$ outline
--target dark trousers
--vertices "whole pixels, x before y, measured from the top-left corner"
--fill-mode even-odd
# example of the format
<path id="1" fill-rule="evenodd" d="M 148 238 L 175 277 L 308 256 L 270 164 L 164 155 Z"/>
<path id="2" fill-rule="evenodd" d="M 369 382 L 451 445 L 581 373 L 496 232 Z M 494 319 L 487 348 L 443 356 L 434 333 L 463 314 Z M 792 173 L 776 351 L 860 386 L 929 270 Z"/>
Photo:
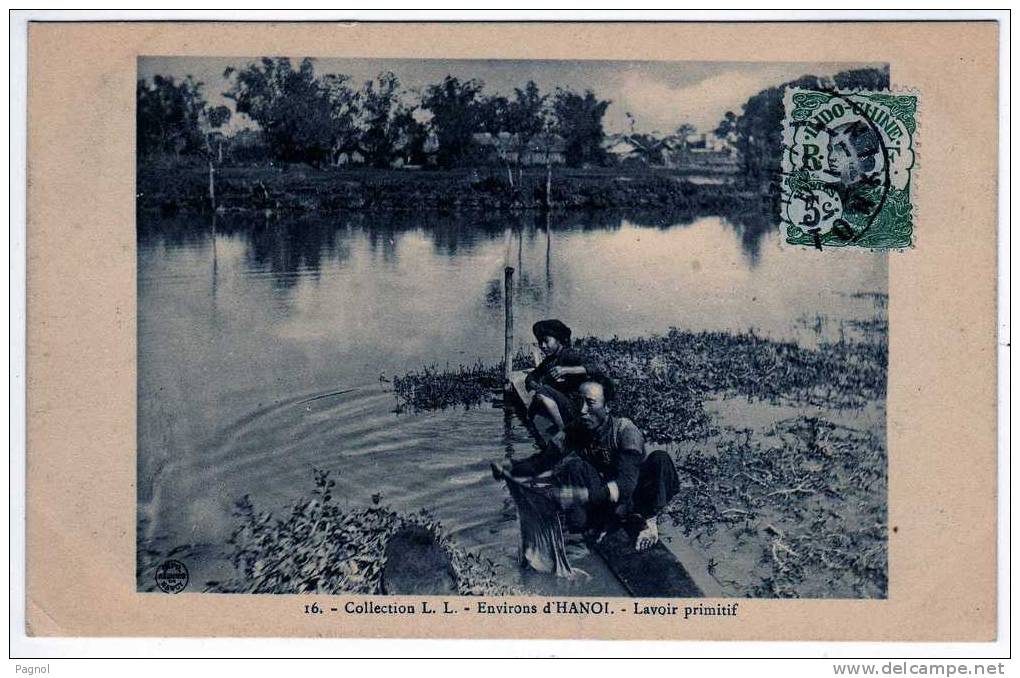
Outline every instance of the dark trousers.
<path id="1" fill-rule="evenodd" d="M 543 396 L 549 398 L 555 402 L 565 426 L 570 424 L 578 415 L 577 407 L 574 401 L 571 397 L 555 388 L 547 385 L 541 385 L 536 390 L 529 411 L 529 417 L 533 417 L 537 413 L 545 414 L 545 409 L 543 404 L 539 401 L 539 396 Z"/>
<path id="2" fill-rule="evenodd" d="M 597 500 L 572 506 L 565 512 L 566 526 L 571 532 L 580 532 L 589 529 L 606 529 L 615 519 L 624 520 L 636 518 L 642 521 L 655 516 L 666 506 L 679 490 L 679 479 L 673 461 L 665 451 L 657 450 L 649 454 L 641 465 L 636 487 L 631 497 L 621 497 L 618 504 Z M 553 477 L 557 485 L 587 488 L 590 497 L 598 497 L 603 491 L 604 481 L 596 468 L 576 455 L 566 457 L 554 470 Z"/>

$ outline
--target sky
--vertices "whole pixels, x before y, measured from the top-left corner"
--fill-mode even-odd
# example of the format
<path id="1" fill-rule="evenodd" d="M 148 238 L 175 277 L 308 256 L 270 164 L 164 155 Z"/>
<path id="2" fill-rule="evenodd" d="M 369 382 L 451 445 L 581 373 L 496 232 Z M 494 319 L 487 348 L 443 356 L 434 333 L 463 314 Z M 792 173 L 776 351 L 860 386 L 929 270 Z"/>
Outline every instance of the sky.
<path id="1" fill-rule="evenodd" d="M 727 110 L 740 113 L 740 107 L 751 96 L 769 86 L 778 85 L 805 75 L 830 76 L 847 69 L 881 65 L 862 63 L 785 63 L 605 61 L 343 59 L 316 58 L 315 74 L 346 73 L 358 85 L 385 70 L 393 71 L 406 89 L 419 91 L 449 74 L 462 79 L 478 78 L 485 83 L 484 94 L 510 95 L 529 80 L 534 80 L 544 94 L 560 87 L 581 91 L 591 89 L 599 98 L 612 100 L 604 119 L 604 129 L 608 134 L 630 131 L 627 111 L 634 117 L 634 131 L 670 133 L 683 123 L 693 124 L 700 132 L 712 132 Z M 139 57 L 137 77 L 148 79 L 157 74 L 181 79 L 190 74 L 205 84 L 204 92 L 210 104 L 234 106 L 221 94 L 231 86 L 222 74 L 228 66 L 242 68 L 256 59 L 249 57 Z M 242 116 L 232 121 L 231 127 L 238 128 L 249 125 Z M 296 66 L 301 56 L 291 56 Z"/>

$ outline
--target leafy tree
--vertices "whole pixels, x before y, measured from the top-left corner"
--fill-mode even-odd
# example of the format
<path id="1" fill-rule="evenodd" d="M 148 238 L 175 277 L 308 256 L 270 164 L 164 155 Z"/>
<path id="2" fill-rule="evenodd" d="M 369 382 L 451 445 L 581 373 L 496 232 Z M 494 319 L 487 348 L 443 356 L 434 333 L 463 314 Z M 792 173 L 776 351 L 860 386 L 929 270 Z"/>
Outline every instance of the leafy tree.
<path id="1" fill-rule="evenodd" d="M 320 80 L 320 87 L 329 104 L 331 128 L 330 141 L 331 155 L 334 159 L 339 153 L 358 150 L 361 133 L 358 120 L 359 112 L 359 97 L 357 92 L 351 88 L 349 76 L 342 74 L 325 74 Z"/>
<path id="2" fill-rule="evenodd" d="M 387 167 L 419 131 L 416 127 L 417 123 L 413 117 L 413 110 L 405 106 L 400 99 L 400 83 L 396 75 L 388 71 L 379 74 L 375 80 L 367 81 L 359 92 L 361 137 L 360 146 L 368 162 L 377 167 Z"/>
<path id="3" fill-rule="evenodd" d="M 431 125 L 438 142 L 437 158 L 440 165 L 448 167 L 461 162 L 468 157 L 471 149 L 471 134 L 477 130 L 480 117 L 479 108 L 479 95 L 484 86 L 482 81 L 475 79 L 463 81 L 448 74 L 441 83 L 432 85 L 426 89 L 422 98 L 422 107 L 433 114 Z"/>
<path id="4" fill-rule="evenodd" d="M 714 131 L 715 136 L 721 139 L 728 139 L 737 132 L 738 118 L 736 114 L 732 111 L 726 111 L 723 118 Z"/>
<path id="5" fill-rule="evenodd" d="M 566 163 L 574 167 L 584 164 L 601 164 L 606 157 L 602 147 L 604 135 L 602 119 L 611 101 L 598 99 L 591 90 L 586 90 L 583 95 L 569 90 L 557 89 L 553 104 L 556 132 L 566 140 Z"/>
<path id="6" fill-rule="evenodd" d="M 482 97 L 477 104 L 476 114 L 477 118 L 475 132 L 487 132 L 494 135 L 506 131 L 511 131 L 510 112 L 510 102 L 506 97 L 500 96 Z"/>
<path id="7" fill-rule="evenodd" d="M 428 137 L 428 128 L 415 117 L 416 108 L 402 106 L 395 115 L 391 124 L 395 135 L 395 157 L 403 158 L 408 164 L 423 164 L 426 158 L 425 148 Z"/>
<path id="8" fill-rule="evenodd" d="M 136 87 L 137 107 L 136 134 L 137 152 L 142 156 L 163 153 L 177 156 L 198 152 L 205 147 L 202 125 L 204 115 L 208 107 L 202 94 L 202 83 L 196 81 L 190 76 L 178 83 L 173 77 L 156 75 L 151 83 L 145 80 L 139 80 Z M 223 114 L 217 110 L 213 115 L 216 121 L 221 121 Z M 226 109 L 228 119 L 230 109 Z"/>
<path id="9" fill-rule="evenodd" d="M 232 116 L 232 114 L 229 108 L 223 105 L 215 107 L 205 107 L 203 111 L 203 117 L 204 125 L 211 129 L 217 129 L 227 124 Z"/>
<path id="10" fill-rule="evenodd" d="M 636 155 L 643 159 L 645 163 L 656 165 L 664 164 L 666 148 L 663 141 L 651 134 L 641 133 L 635 133 L 628 135 L 627 140 L 634 146 Z"/>
<path id="11" fill-rule="evenodd" d="M 246 114 L 259 124 L 273 156 L 281 160 L 307 162 L 316 166 L 329 156 L 333 142 L 333 113 L 329 94 L 315 77 L 313 62 L 310 58 L 303 59 L 295 70 L 288 58 L 264 58 L 240 71 L 228 67 L 224 73 L 225 77 L 235 76 L 231 88 L 223 94 L 235 101 L 237 111 Z"/>
<path id="12" fill-rule="evenodd" d="M 685 122 L 680 124 L 676 129 L 674 135 L 684 142 L 690 136 L 696 133 L 697 129 L 694 125 Z"/>
<path id="13" fill-rule="evenodd" d="M 518 134 L 524 139 L 529 139 L 538 135 L 546 129 L 546 108 L 547 96 L 541 94 L 537 85 L 534 81 L 529 81 L 523 89 L 515 88 L 514 93 L 514 99 L 508 103 L 506 115 L 506 130 Z"/>
<path id="14" fill-rule="evenodd" d="M 777 190 L 779 185 L 781 150 L 781 124 L 783 112 L 783 94 L 786 87 L 799 87 L 809 89 L 820 89 L 832 87 L 827 79 L 811 76 L 804 76 L 798 79 L 776 87 L 771 87 L 751 97 L 743 106 L 743 113 L 737 122 L 738 144 L 743 164 L 745 179 L 752 184 L 767 183 L 771 189 Z"/>
<path id="15" fill-rule="evenodd" d="M 836 88 L 842 90 L 851 90 L 855 89 L 868 90 L 883 90 L 888 88 L 890 82 L 888 65 L 881 68 L 871 68 L 853 69 L 835 74 L 834 79 Z"/>

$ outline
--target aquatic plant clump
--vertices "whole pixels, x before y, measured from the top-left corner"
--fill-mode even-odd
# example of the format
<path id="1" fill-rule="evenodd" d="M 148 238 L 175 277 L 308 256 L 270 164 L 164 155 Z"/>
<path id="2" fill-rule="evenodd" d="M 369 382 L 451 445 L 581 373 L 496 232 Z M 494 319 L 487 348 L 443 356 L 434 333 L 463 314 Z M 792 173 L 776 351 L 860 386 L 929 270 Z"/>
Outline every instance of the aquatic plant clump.
<path id="1" fill-rule="evenodd" d="M 507 595 L 515 591 L 499 580 L 496 565 L 462 549 L 446 536 L 440 524 L 424 510 L 410 515 L 400 514 L 384 507 L 345 509 L 335 502 L 332 489 L 335 485 L 328 472 L 315 470 L 315 487 L 311 495 L 296 502 L 285 517 L 277 518 L 267 512 L 259 512 L 247 495 L 237 502 L 235 513 L 239 522 L 229 541 L 233 550 L 232 559 L 237 575 L 229 581 L 207 583 L 207 591 L 230 593 L 351 593 L 377 595 L 382 593 L 385 550 L 389 540 L 401 527 L 416 526 L 425 528 L 449 557 L 459 595 Z"/>
<path id="2" fill-rule="evenodd" d="M 436 365 L 425 366 L 421 370 L 394 377 L 391 383 L 399 402 L 397 409 L 398 414 L 407 410 L 416 412 L 437 410 L 460 406 L 466 408 L 474 407 L 488 401 L 502 390 L 504 369 L 502 362 L 489 367 L 480 361 L 469 367 L 461 365 L 455 370 L 448 369 L 442 370 Z M 523 369 L 534 366 L 532 358 L 524 353 L 517 353 L 513 359 L 513 369 Z"/>
<path id="3" fill-rule="evenodd" d="M 806 404 L 838 408 L 859 408 L 874 400 L 884 398 L 886 387 L 887 347 L 883 337 L 873 342 L 838 342 L 821 344 L 817 350 L 802 348 L 796 344 L 773 341 L 752 333 L 692 332 L 673 329 L 664 336 L 632 339 L 581 339 L 576 348 L 591 357 L 618 382 L 617 411 L 634 420 L 650 440 L 658 441 L 699 439 L 713 433 L 708 415 L 702 410 L 702 401 L 709 395 L 740 396 L 777 403 Z"/>
<path id="4" fill-rule="evenodd" d="M 803 404 L 837 408 L 859 408 L 886 396 L 887 346 L 886 333 L 876 330 L 871 341 L 822 343 L 818 349 L 807 349 L 792 343 L 777 342 L 751 333 L 695 332 L 672 329 L 666 335 L 631 339 L 581 338 L 574 347 L 613 378 L 618 388 L 614 411 L 633 420 L 644 432 L 648 440 L 658 442 L 702 439 L 716 432 L 703 404 L 709 396 L 743 397 L 776 403 Z M 427 411 L 461 405 L 469 408 L 484 401 L 502 385 L 502 366 L 487 367 L 480 362 L 473 367 L 442 371 L 432 367 L 394 379 L 394 389 L 400 404 L 397 410 Z M 531 366 L 529 357 L 518 354 L 513 365 L 518 369 Z"/>
<path id="5" fill-rule="evenodd" d="M 727 560 L 738 564 L 730 580 L 724 572 L 717 575 L 729 594 L 762 597 L 884 597 L 887 592 L 887 533 L 886 529 L 887 457 L 885 446 L 877 435 L 815 417 L 799 416 L 779 422 L 759 436 L 750 431 L 728 431 L 708 449 L 691 451 L 677 459 L 684 486 L 665 512 L 686 536 L 708 551 L 726 551 Z"/>

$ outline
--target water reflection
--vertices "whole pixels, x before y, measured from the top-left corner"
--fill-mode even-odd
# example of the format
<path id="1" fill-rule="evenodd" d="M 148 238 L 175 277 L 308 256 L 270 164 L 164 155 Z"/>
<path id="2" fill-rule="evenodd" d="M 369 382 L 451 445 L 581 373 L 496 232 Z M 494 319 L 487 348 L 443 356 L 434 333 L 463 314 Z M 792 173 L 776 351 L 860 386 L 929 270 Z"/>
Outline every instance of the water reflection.
<path id="1" fill-rule="evenodd" d="M 552 233 L 615 231 L 626 225 L 648 228 L 669 229 L 688 226 L 704 216 L 687 210 L 633 209 L 560 212 L 481 213 L 455 214 L 433 212 L 343 213 L 328 215 L 295 215 L 284 218 L 253 214 L 155 216 L 139 214 L 139 243 L 144 246 L 158 244 L 171 249 L 200 245 L 212 241 L 214 234 L 242 239 L 246 242 L 249 265 L 280 275 L 281 281 L 303 271 L 316 272 L 324 262 L 343 263 L 350 255 L 346 243 L 353 233 L 364 235 L 373 251 L 386 263 L 396 262 L 399 236 L 411 231 L 426 232 L 435 254 L 449 257 L 472 253 L 479 243 L 505 237 L 508 232 L 531 241 L 544 236 L 550 249 Z M 720 216 L 739 234 L 742 251 L 752 265 L 758 260 L 762 238 L 777 228 L 770 214 L 764 210 L 745 210 Z"/>
<path id="2" fill-rule="evenodd" d="M 770 213 L 763 210 L 744 210 L 735 211 L 727 216 L 726 222 L 731 226 L 739 237 L 742 250 L 750 266 L 757 266 L 760 258 L 760 249 L 763 238 L 770 232 L 774 232 L 777 228 Z"/>
<path id="3" fill-rule="evenodd" d="M 515 294 L 526 316 L 558 314 L 581 321 L 582 331 L 601 334 L 660 332 L 675 324 L 717 329 L 748 329 L 746 301 L 725 299 L 741 288 L 757 301 L 772 298 L 777 305 L 788 302 L 772 288 L 791 288 L 782 278 L 792 269 L 782 262 L 792 254 L 777 252 L 778 234 L 771 220 L 760 212 L 740 212 L 725 217 L 699 217 L 684 211 L 631 210 L 627 211 L 525 212 L 514 214 L 360 213 L 272 218 L 256 215 L 142 217 L 139 226 L 140 284 L 185 281 L 190 258 L 207 256 L 211 270 L 210 294 L 215 303 L 230 286 L 234 313 L 255 302 L 254 316 L 277 328 L 282 319 L 305 320 L 304 328 L 292 324 L 290 332 L 320 334 L 348 344 L 347 326 L 380 330 L 386 337 L 408 325 L 432 330 L 437 320 L 446 327 L 431 333 L 432 340 L 454 341 L 454 353 L 489 353 L 469 345 L 480 333 L 453 329 L 471 323 L 489 324 L 503 308 L 503 266 L 515 267 Z M 796 267 L 810 260 L 821 281 L 849 265 L 854 256 L 835 258 L 799 252 Z M 756 315 L 765 322 L 751 327 L 779 330 L 789 314 L 775 304 Z M 242 290 L 237 281 L 263 279 L 271 296 L 257 301 L 259 285 Z M 317 294 L 301 283 L 325 286 Z M 771 244 L 767 258 L 762 247 L 767 239 Z M 491 343 L 487 335 L 480 339 L 482 346 Z"/>

